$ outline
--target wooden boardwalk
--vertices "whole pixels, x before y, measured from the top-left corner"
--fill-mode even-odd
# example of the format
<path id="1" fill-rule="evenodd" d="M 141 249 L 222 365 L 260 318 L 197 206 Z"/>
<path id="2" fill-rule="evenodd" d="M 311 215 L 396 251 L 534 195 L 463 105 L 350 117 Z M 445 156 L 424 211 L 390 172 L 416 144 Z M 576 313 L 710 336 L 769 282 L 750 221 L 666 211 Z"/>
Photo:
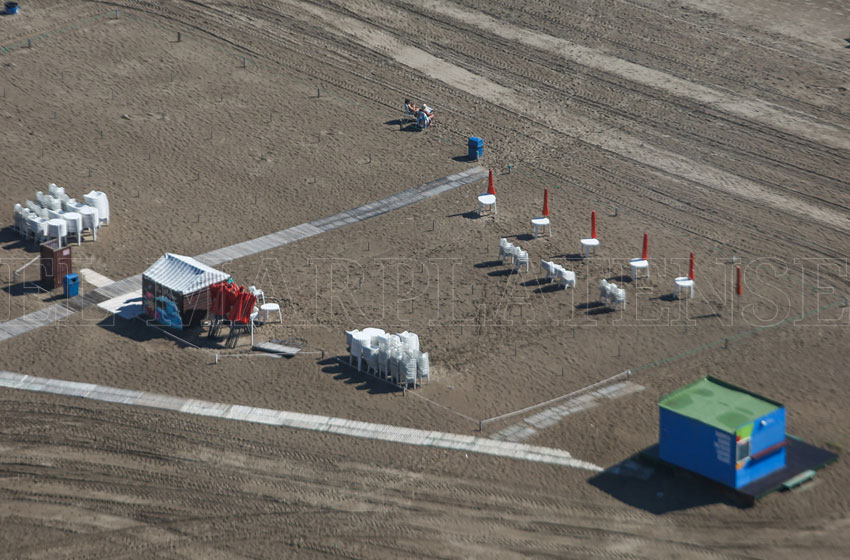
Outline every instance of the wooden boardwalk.
<path id="1" fill-rule="evenodd" d="M 558 424 L 562 419 L 572 414 L 595 407 L 602 403 L 607 399 L 613 399 L 641 391 L 646 387 L 627 381 L 600 388 L 588 393 L 577 396 L 557 406 L 538 412 L 523 419 L 490 436 L 493 439 L 518 442 L 536 436 L 539 431 Z"/>
<path id="2" fill-rule="evenodd" d="M 488 172 L 479 165 L 461 172 L 416 186 L 388 197 L 335 215 L 292 227 L 281 231 L 205 253 L 194 258 L 209 266 L 215 266 L 221 263 L 242 258 L 279 247 L 306 238 L 359 222 L 399 209 L 464 185 L 487 178 Z M 49 306 L 15 319 L 0 323 L 0 342 L 53 323 L 69 316 L 75 312 L 110 299 L 132 292 L 141 286 L 141 273 Z"/>
<path id="3" fill-rule="evenodd" d="M 574 458 L 564 450 L 472 436 L 371 423 L 324 416 L 191 399 L 98 385 L 24 375 L 0 370 L 0 387 L 81 398 L 132 406 L 140 406 L 189 414 L 214 417 L 234 421 L 250 422 L 282 427 L 316 431 L 348 436 L 413 445 L 484 454 L 520 460 L 545 463 L 599 472 L 603 469 L 592 463 Z"/>

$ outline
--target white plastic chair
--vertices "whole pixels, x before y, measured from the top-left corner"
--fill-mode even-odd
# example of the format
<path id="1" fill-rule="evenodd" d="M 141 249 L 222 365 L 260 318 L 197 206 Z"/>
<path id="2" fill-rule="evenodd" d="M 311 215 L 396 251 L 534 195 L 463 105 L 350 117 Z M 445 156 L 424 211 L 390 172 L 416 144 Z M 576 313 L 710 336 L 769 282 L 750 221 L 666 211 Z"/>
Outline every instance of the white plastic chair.
<path id="1" fill-rule="evenodd" d="M 542 270 L 545 274 L 547 281 L 551 281 L 556 279 L 556 266 L 554 262 L 548 261 L 541 259 L 541 266 Z"/>
<path id="2" fill-rule="evenodd" d="M 411 120 L 415 122 L 417 121 L 417 115 L 415 112 L 411 111 L 407 105 L 408 104 L 403 104 L 403 109 L 404 119 L 405 121 L 409 121 Z"/>
<path id="3" fill-rule="evenodd" d="M 530 269 L 530 261 L 528 251 L 520 250 L 514 253 L 514 264 L 516 269 L 521 272 L 523 265 L 528 273 Z"/>
<path id="4" fill-rule="evenodd" d="M 509 258 L 512 260 L 513 256 L 514 245 L 510 242 L 503 238 L 500 241 L 499 258 L 500 262 L 504 265 L 505 260 Z"/>
<path id="5" fill-rule="evenodd" d="M 266 302 L 264 295 L 264 291 L 261 289 L 259 289 L 252 285 L 248 288 L 249 292 L 257 298 L 257 299 L 262 301 L 262 304 L 265 304 Z"/>
<path id="6" fill-rule="evenodd" d="M 566 289 L 570 287 L 575 287 L 576 279 L 575 272 L 567 270 L 561 267 L 559 267 L 557 271 L 557 278 L 558 284 L 562 286 Z"/>
<path id="7" fill-rule="evenodd" d="M 603 278 L 599 282 L 600 295 L 599 299 L 602 304 L 607 303 L 608 293 L 608 284 L 607 280 Z"/>
<path id="8" fill-rule="evenodd" d="M 613 303 L 613 307 L 616 311 L 621 306 L 624 310 L 626 306 L 626 293 L 625 289 L 620 288 L 616 288 L 612 294 Z"/>
<path id="9" fill-rule="evenodd" d="M 79 205 L 71 211 L 73 211 L 80 214 L 82 223 L 82 229 L 91 231 L 94 241 L 96 241 L 99 224 L 99 214 L 96 208 L 86 205 Z"/>
<path id="10" fill-rule="evenodd" d="M 110 215 L 108 198 L 106 194 L 100 191 L 93 190 L 87 194 L 83 196 L 85 203 L 98 209 L 99 218 L 102 225 L 104 221 L 107 226 L 110 220 Z"/>
<path id="11" fill-rule="evenodd" d="M 420 354 L 417 360 L 417 374 L 420 380 L 420 385 L 422 379 L 426 379 L 430 383 L 430 373 L 429 354 L 426 352 Z"/>

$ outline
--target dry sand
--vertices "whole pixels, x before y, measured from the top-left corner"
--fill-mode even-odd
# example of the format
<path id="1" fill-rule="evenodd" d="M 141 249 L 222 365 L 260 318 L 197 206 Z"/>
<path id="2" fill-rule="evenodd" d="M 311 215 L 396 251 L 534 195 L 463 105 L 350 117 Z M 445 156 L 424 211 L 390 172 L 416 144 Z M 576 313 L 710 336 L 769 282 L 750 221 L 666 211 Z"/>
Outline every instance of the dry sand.
<path id="1" fill-rule="evenodd" d="M 89 309 L 62 322 L 0 343 L 0 369 L 196 398 L 483 436 L 493 435 L 523 417 L 486 424 L 481 434 L 476 422 L 562 395 L 630 369 L 642 390 L 570 416 L 526 441 L 567 450 L 577 458 L 610 468 L 657 439 L 657 399 L 702 375 L 716 375 L 787 404 L 789 432 L 843 455 L 811 484 L 744 510 L 689 478 L 655 474 L 646 480 L 460 453 L 358 440 L 3 390 L 0 558 L 275 558 L 292 556 L 496 558 L 754 558 L 845 557 L 850 541 L 848 470 L 850 384 L 844 378 L 850 309 L 843 307 L 848 292 L 850 119 L 845 35 L 837 22 L 849 9 L 835 2 L 680 2 L 424 2 L 140 2 L 113 2 L 43 2 L 0 20 L 3 165 L 0 199 L 9 209 L 55 181 L 77 197 L 95 187 L 109 194 L 113 223 L 74 250 L 75 269 L 90 268 L 115 280 L 139 273 L 165 251 L 195 255 L 349 209 L 473 165 L 464 158 L 470 134 L 486 139 L 484 165 L 495 169 L 499 216 L 480 218 L 471 210 L 485 184 L 469 185 L 397 211 L 218 267 L 280 301 L 285 323 L 259 328 L 260 338 L 303 337 L 311 353 L 288 360 L 225 358 L 214 364 L 215 346 L 197 333 L 186 334 L 200 349 L 186 347 L 141 324 Z M 417 332 L 433 363 L 432 382 L 406 397 L 345 367 L 343 329 L 368 326 Z M 13 281 L 11 272 L 33 257 L 35 249 L 7 229 L 0 234 L 3 319 L 18 317 L 56 300 Z M 397 123 L 405 96 L 438 108 L 436 127 L 418 134 Z M 514 275 L 496 260 L 498 237 L 515 238 L 532 256 L 532 271 Z M 577 289 L 562 291 L 538 281 L 540 258 L 560 261 L 577 272 Z M 623 313 L 596 306 L 601 276 L 625 285 L 630 303 Z M 686 274 L 689 251 L 697 256 L 697 295 L 690 302 L 671 299 L 672 278 Z M 639 255 L 642 233 L 649 233 L 653 277 L 631 283 L 627 260 Z M 549 188 L 553 236 L 532 240 L 529 219 L 539 215 L 544 188 Z M 601 250 L 589 263 L 578 260 L 579 239 L 589 234 L 591 210 L 598 213 Z M 744 268 L 747 294 L 733 297 L 734 265 Z"/>

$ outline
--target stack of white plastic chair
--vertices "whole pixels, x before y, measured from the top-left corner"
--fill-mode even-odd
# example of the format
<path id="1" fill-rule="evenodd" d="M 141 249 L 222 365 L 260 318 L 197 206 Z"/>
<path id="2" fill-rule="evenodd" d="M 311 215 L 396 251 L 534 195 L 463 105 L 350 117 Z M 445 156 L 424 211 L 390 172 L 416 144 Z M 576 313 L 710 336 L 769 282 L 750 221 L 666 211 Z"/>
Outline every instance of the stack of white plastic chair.
<path id="1" fill-rule="evenodd" d="M 389 378 L 389 348 L 386 346 L 379 348 L 378 359 L 378 375 L 385 379 Z"/>
<path id="2" fill-rule="evenodd" d="M 368 342 L 367 337 L 358 331 L 357 335 L 353 336 L 351 346 L 351 355 L 357 359 L 357 372 L 361 371 L 362 357 L 364 346 L 368 346 Z"/>
<path id="3" fill-rule="evenodd" d="M 355 335 L 361 332 L 357 329 L 355 329 L 350 331 L 346 330 L 345 332 L 346 336 L 346 343 L 349 350 L 349 364 L 352 364 L 353 356 L 352 350 L 353 342 Z"/>
<path id="4" fill-rule="evenodd" d="M 406 386 L 415 388 L 417 375 L 417 362 L 419 351 L 414 352 L 408 352 L 403 354 L 400 366 L 400 373 Z"/>
<path id="5" fill-rule="evenodd" d="M 26 217 L 27 225 L 27 236 L 32 235 L 35 240 L 39 241 L 47 237 L 48 231 L 48 219 L 41 217 L 38 213 L 32 212 Z"/>
<path id="6" fill-rule="evenodd" d="M 47 211 L 48 215 L 48 219 L 53 219 L 62 218 L 64 213 L 63 211 L 59 210 L 55 210 L 48 208 Z"/>
<path id="7" fill-rule="evenodd" d="M 26 200 L 25 205 L 28 209 L 37 215 L 41 216 L 42 211 L 43 209 L 41 205 L 36 203 L 31 200 Z"/>
<path id="8" fill-rule="evenodd" d="M 514 246 L 504 238 L 500 238 L 499 253 L 499 259 L 502 264 L 504 264 L 505 260 L 509 258 L 512 259 Z"/>
<path id="9" fill-rule="evenodd" d="M 110 218 L 109 204 L 107 195 L 100 191 L 93 190 L 87 194 L 83 196 L 85 203 L 96 208 L 97 207 L 99 219 L 102 226 L 105 222 L 108 226 Z"/>
<path id="10" fill-rule="evenodd" d="M 365 346 L 362 350 L 362 357 L 366 364 L 366 373 L 374 372 L 378 376 L 378 365 L 379 349 L 371 346 Z"/>
<path id="11" fill-rule="evenodd" d="M 391 347 L 389 355 L 389 377 L 391 378 L 392 382 L 397 384 L 399 381 L 399 368 L 401 357 L 401 352 L 399 347 Z"/>
<path id="12" fill-rule="evenodd" d="M 24 214 L 24 209 L 21 204 L 17 203 L 14 205 L 13 216 L 14 230 L 20 235 L 25 234 L 26 222 Z"/>
<path id="13" fill-rule="evenodd" d="M 50 195 L 44 195 L 41 205 L 50 210 L 59 211 L 63 210 L 62 209 L 62 205 L 60 200 Z"/>
<path id="14" fill-rule="evenodd" d="M 50 183 L 48 187 L 48 191 L 49 195 L 56 199 L 60 201 L 63 206 L 69 200 L 69 196 L 65 193 L 65 189 L 63 187 L 59 187 L 54 183 Z"/>
<path id="15" fill-rule="evenodd" d="M 417 374 L 421 384 L 421 379 L 427 379 L 429 382 L 430 380 L 429 354 L 426 352 L 420 354 L 417 361 Z"/>
<path id="16" fill-rule="evenodd" d="M 401 342 L 402 347 L 405 352 L 419 352 L 419 342 L 418 335 L 406 331 L 398 335 Z"/>

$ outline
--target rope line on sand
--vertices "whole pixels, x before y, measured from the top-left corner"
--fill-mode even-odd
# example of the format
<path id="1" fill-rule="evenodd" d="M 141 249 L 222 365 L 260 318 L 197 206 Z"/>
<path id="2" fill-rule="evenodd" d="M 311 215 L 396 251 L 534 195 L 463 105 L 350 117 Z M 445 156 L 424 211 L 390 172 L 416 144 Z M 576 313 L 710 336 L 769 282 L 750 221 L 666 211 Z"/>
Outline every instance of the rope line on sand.
<path id="1" fill-rule="evenodd" d="M 576 459 L 567 451 L 551 448 L 465 435 L 371 423 L 309 414 L 198 400 L 92 384 L 25 375 L 0 370 L 0 387 L 81 398 L 124 405 L 137 406 L 230 420 L 330 433 L 340 435 L 420 446 L 462 451 L 601 472 L 602 468 L 592 463 Z"/>

